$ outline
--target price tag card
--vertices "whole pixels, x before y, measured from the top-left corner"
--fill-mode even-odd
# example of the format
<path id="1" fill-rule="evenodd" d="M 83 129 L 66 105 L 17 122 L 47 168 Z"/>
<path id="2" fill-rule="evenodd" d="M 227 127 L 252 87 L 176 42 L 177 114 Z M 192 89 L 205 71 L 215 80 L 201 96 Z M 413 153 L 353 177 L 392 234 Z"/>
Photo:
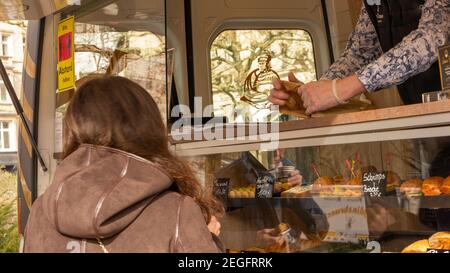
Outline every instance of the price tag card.
<path id="1" fill-rule="evenodd" d="M 438 54 L 439 60 L 440 71 L 442 90 L 446 90 L 450 89 L 450 45 L 445 45 L 439 48 L 439 56 Z"/>
<path id="2" fill-rule="evenodd" d="M 273 197 L 273 188 L 275 180 L 274 176 L 271 173 L 267 172 L 261 172 L 259 174 L 256 182 L 255 195 L 256 198 L 269 198 Z"/>
<path id="3" fill-rule="evenodd" d="M 230 179 L 228 178 L 219 178 L 215 180 L 213 186 L 213 192 L 216 197 L 222 200 L 226 200 L 228 196 Z"/>
<path id="4" fill-rule="evenodd" d="M 450 254 L 450 250 L 436 249 L 427 249 L 427 253 L 439 253 Z"/>
<path id="5" fill-rule="evenodd" d="M 368 173 L 363 173 L 362 181 L 363 189 L 363 193 L 367 194 L 371 197 L 377 197 L 386 196 L 387 176 L 386 172 L 366 172 Z"/>

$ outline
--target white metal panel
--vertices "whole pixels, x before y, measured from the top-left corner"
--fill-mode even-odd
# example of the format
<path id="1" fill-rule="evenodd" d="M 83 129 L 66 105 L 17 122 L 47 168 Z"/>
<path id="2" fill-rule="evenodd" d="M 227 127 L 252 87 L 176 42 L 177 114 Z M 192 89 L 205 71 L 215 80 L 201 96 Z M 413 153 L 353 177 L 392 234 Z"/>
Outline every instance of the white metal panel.
<path id="1" fill-rule="evenodd" d="M 442 126 L 444 127 L 423 128 L 413 129 L 397 130 L 385 132 L 375 132 L 358 134 L 330 136 L 306 138 L 302 138 L 290 140 L 282 140 L 279 144 L 279 148 L 288 148 L 307 147 L 324 146 L 342 144 L 362 143 L 382 141 L 386 141 L 410 139 L 430 138 L 435 137 L 445 137 L 450 136 L 450 126 Z M 181 156 L 194 156 L 215 154 L 239 152 L 261 150 L 261 143 L 249 143 L 245 144 L 231 144 L 226 146 L 214 147 L 200 147 L 196 149 L 187 149 L 183 150 L 177 148 L 176 153 Z"/>
<path id="2" fill-rule="evenodd" d="M 45 22 L 44 36 L 42 53 L 41 74 L 39 103 L 38 142 L 38 148 L 42 155 L 48 169 L 47 173 L 42 172 L 41 168 L 38 168 L 37 180 L 38 188 L 38 195 L 42 194 L 49 185 L 55 171 L 57 163 L 53 158 L 55 133 L 54 127 L 55 125 L 56 84 L 57 80 L 56 65 L 55 36 L 56 38 L 57 25 L 55 21 L 60 17 L 58 17 L 51 15 L 46 17 Z"/>

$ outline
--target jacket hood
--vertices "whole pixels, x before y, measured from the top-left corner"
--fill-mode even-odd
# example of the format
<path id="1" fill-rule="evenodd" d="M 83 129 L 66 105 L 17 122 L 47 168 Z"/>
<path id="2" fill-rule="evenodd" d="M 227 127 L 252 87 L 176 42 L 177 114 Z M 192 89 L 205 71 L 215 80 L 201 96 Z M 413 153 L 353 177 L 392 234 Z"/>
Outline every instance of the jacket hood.
<path id="1" fill-rule="evenodd" d="M 52 184 L 43 196 L 43 206 L 45 215 L 60 233 L 70 237 L 91 239 L 96 238 L 107 238 L 115 235 L 123 230 L 136 219 L 143 210 L 149 204 L 161 193 L 168 189 L 172 183 L 171 178 L 160 166 L 145 159 L 126 152 L 111 148 L 89 145 L 81 145 L 78 149 L 62 161 L 58 167 Z"/>

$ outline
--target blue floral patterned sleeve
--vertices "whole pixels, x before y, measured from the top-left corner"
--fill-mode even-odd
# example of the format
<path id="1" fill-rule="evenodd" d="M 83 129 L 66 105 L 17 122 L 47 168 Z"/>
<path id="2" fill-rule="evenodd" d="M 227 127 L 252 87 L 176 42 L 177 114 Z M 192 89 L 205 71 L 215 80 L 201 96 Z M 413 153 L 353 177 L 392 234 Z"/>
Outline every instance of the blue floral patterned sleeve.
<path id="1" fill-rule="evenodd" d="M 331 66 L 329 71 L 324 75 L 323 79 L 327 79 L 342 78 L 351 75 L 355 73 L 368 91 L 375 91 L 393 85 L 401 84 L 409 78 L 424 71 L 428 70 L 437 58 L 437 48 L 448 42 L 450 31 L 450 0 L 427 0 L 422 9 L 422 15 L 418 28 L 405 37 L 401 42 L 389 51 L 383 54 L 373 26 L 364 7 L 357 25 L 350 37 L 349 43 L 344 53 L 335 64 Z M 354 69 L 348 66 L 354 65 Z M 363 48 L 358 47 L 363 44 Z"/>
<path id="2" fill-rule="evenodd" d="M 351 75 L 371 62 L 376 60 L 383 53 L 378 39 L 376 31 L 363 4 L 363 6 L 355 28 L 350 35 L 345 49 L 339 58 L 332 64 L 327 72 L 322 76 L 321 80 L 340 79 Z"/>

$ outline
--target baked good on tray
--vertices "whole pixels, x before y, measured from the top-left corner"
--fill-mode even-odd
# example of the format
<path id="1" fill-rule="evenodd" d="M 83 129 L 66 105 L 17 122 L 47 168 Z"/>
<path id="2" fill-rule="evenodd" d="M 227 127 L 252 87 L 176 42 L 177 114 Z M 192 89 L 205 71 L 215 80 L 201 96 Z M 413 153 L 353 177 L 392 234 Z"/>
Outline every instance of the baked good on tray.
<path id="1" fill-rule="evenodd" d="M 420 240 L 413 243 L 409 245 L 401 251 L 403 252 L 401 253 L 426 253 L 430 246 L 427 239 L 423 239 L 425 240 Z"/>
<path id="2" fill-rule="evenodd" d="M 429 238 L 428 241 L 430 248 L 435 249 L 450 250 L 450 232 L 440 232 L 436 233 Z"/>
<path id="3" fill-rule="evenodd" d="M 318 178 L 317 178 L 314 183 L 315 185 L 326 186 L 334 185 L 335 183 L 334 179 L 331 177 L 326 176 L 322 176 Z"/>
<path id="4" fill-rule="evenodd" d="M 422 191 L 425 196 L 437 196 L 441 195 L 441 188 L 444 179 L 442 177 L 438 177 L 437 176 L 433 177 L 430 177 L 424 180 L 422 186 Z"/>
<path id="5" fill-rule="evenodd" d="M 411 195 L 412 194 L 418 194 L 420 193 L 422 189 L 422 185 L 423 181 L 420 179 L 411 179 L 406 181 L 401 185 L 400 190 L 400 192 Z"/>
<path id="6" fill-rule="evenodd" d="M 440 189 L 441 193 L 445 195 L 450 195 L 450 176 L 448 177 L 444 180 Z"/>
<path id="7" fill-rule="evenodd" d="M 288 198 L 296 198 L 305 197 L 309 195 L 311 191 L 312 187 L 312 185 L 305 186 L 301 186 L 299 185 L 281 193 L 281 197 Z"/>

